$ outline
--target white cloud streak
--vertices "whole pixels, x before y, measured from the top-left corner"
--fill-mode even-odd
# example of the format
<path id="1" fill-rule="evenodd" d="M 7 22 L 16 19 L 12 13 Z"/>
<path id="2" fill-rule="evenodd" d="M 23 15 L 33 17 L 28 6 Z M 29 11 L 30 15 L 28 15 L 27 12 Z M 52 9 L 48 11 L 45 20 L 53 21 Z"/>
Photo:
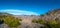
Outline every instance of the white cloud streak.
<path id="1" fill-rule="evenodd" d="M 19 10 L 12 10 L 8 9 L 10 10 L 0 10 L 0 12 L 5 12 L 15 15 L 40 15 L 34 12 L 27 11 Z"/>

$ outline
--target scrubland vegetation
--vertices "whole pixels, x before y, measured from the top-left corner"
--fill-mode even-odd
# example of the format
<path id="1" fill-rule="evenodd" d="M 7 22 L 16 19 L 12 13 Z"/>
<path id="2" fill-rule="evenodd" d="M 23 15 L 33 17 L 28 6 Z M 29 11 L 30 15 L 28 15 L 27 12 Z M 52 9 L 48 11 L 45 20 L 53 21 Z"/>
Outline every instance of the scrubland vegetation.
<path id="1" fill-rule="evenodd" d="M 50 11 L 48 13 L 45 14 L 41 14 L 39 19 L 34 19 L 30 21 L 32 22 L 31 25 L 32 25 L 33 22 L 34 24 L 36 23 L 36 24 L 42 24 L 43 26 L 39 26 L 39 28 L 60 28 L 60 18 L 59 17 L 60 17 L 60 11 L 59 11 L 60 9 L 54 10 L 53 11 Z M 19 19 L 20 18 L 14 17 L 14 15 L 7 13 L 0 12 L 0 24 L 7 24 L 9 28 L 13 28 L 14 27 L 14 28 L 17 28 L 19 25 L 21 25 L 21 22 L 20 21 L 22 21 L 22 19 Z M 23 26 L 24 28 L 28 28 L 28 26 L 26 27 Z M 36 26 L 34 27 L 32 26 L 32 28 L 36 28 Z M 31 27 L 30 28 L 31 28 Z M 38 28 L 38 27 L 37 28 Z"/>
<path id="2" fill-rule="evenodd" d="M 45 26 L 43 28 L 60 28 L 60 18 L 59 17 L 60 16 L 59 14 L 60 14 L 59 12 L 60 12 L 60 9 L 54 10 L 51 12 L 46 13 L 47 16 L 51 16 L 52 15 L 55 18 L 49 19 L 50 17 L 49 18 L 47 17 L 43 19 L 38 19 L 38 20 L 34 19 L 32 20 L 33 23 L 41 24 Z M 44 14 L 39 15 L 42 16 L 42 18 L 44 17 Z M 45 19 L 48 18 L 46 21 Z M 55 14 L 57 14 L 55 15 Z M 59 15 L 59 16 L 58 15 Z"/>
<path id="3" fill-rule="evenodd" d="M 16 27 L 21 24 L 18 22 L 22 20 L 18 20 L 20 19 L 14 17 L 13 15 L 6 13 L 0 13 L 0 20 L 5 22 L 2 23 L 9 25 L 7 26 L 11 28 L 14 27 Z"/>

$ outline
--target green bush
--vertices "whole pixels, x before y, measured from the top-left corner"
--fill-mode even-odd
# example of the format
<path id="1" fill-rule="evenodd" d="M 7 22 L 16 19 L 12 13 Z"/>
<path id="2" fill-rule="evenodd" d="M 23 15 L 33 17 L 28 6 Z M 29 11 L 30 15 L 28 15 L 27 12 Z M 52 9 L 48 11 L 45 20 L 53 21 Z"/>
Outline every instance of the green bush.
<path id="1" fill-rule="evenodd" d="M 21 19 L 15 18 L 12 14 L 6 13 L 2 13 L 1 11 L 0 16 L 0 20 L 3 20 L 5 24 L 6 24 L 10 27 L 16 27 L 21 24 L 20 23 L 19 21 L 21 21 Z"/>
<path id="2" fill-rule="evenodd" d="M 19 19 L 16 19 L 12 16 L 7 16 L 9 17 L 5 17 L 4 22 L 6 24 L 10 27 L 15 27 L 19 25 Z"/>
<path id="3" fill-rule="evenodd" d="M 38 23 L 40 24 L 44 24 L 46 22 L 42 19 L 38 19 Z"/>
<path id="4" fill-rule="evenodd" d="M 39 15 L 42 16 L 44 16 L 44 14 Z"/>
<path id="5" fill-rule="evenodd" d="M 37 23 L 39 22 L 35 19 L 33 19 L 32 21 L 33 23 Z"/>
<path id="6" fill-rule="evenodd" d="M 45 21 L 41 19 L 35 20 L 37 19 L 33 19 L 32 22 L 35 23 L 44 24 L 45 22 Z"/>
<path id="7" fill-rule="evenodd" d="M 57 19 L 57 21 L 55 20 L 51 20 L 45 21 L 41 19 L 38 20 L 33 19 L 35 20 L 31 20 L 35 22 L 32 23 L 36 23 L 37 20 L 38 23 L 39 24 L 43 24 L 44 26 L 44 28 L 60 28 L 60 23 Z"/>

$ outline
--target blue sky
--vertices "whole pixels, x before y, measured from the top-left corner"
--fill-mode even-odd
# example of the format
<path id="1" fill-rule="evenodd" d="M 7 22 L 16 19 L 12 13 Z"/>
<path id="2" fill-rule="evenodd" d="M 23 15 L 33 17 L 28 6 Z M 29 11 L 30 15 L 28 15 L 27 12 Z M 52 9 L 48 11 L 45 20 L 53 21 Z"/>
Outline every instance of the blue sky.
<path id="1" fill-rule="evenodd" d="M 55 9 L 56 8 L 60 8 L 60 0 L 0 0 L 0 11 L 2 12 L 6 12 L 16 15 L 26 14 L 27 15 L 32 15 L 30 14 L 35 15 L 44 14 L 45 13 L 49 11 L 47 10 Z M 22 12 L 21 13 L 21 11 L 22 11 Z"/>

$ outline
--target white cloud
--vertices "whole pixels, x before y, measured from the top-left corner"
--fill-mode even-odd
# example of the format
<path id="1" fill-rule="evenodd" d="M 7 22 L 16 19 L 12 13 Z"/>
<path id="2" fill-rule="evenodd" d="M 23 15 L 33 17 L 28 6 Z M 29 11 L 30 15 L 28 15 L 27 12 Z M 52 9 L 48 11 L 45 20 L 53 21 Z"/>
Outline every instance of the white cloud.
<path id="1" fill-rule="evenodd" d="M 27 15 L 40 15 L 34 12 L 27 11 L 19 10 L 12 10 L 8 9 L 10 10 L 0 10 L 0 12 L 5 12 L 15 15 L 24 15 L 22 14 Z"/>

